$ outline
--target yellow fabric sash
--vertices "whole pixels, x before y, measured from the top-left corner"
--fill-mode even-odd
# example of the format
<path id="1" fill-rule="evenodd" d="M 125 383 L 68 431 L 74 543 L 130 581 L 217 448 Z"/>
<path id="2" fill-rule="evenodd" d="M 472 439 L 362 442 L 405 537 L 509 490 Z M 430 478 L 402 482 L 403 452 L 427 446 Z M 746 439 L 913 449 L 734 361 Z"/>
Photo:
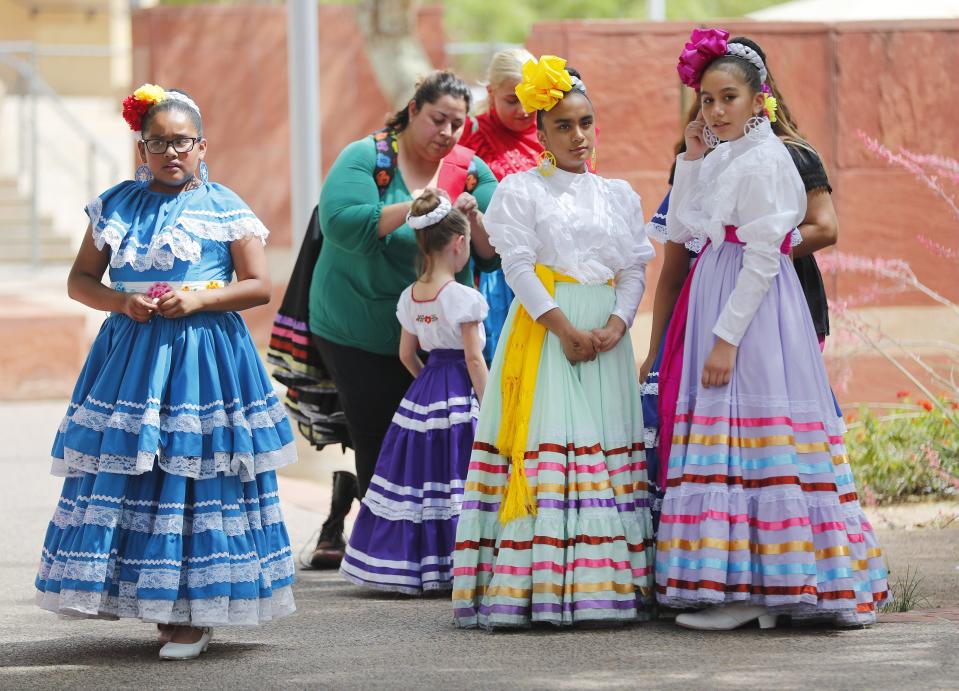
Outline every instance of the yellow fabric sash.
<path id="1" fill-rule="evenodd" d="M 534 321 L 521 303 L 517 309 L 508 338 L 501 373 L 501 416 L 496 445 L 500 454 L 511 460 L 510 478 L 500 506 L 499 519 L 503 525 L 518 517 L 536 514 L 536 502 L 526 478 L 524 461 L 541 353 L 547 331 L 546 327 Z M 578 282 L 574 278 L 555 272 L 547 266 L 536 264 L 535 273 L 550 295 L 555 296 L 555 282 Z"/>

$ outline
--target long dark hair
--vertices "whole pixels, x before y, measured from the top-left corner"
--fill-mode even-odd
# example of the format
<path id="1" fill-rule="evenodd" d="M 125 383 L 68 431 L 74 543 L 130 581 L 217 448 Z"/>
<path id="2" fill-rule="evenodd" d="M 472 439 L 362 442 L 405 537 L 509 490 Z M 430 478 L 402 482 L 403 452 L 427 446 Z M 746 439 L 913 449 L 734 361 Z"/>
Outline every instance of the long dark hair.
<path id="1" fill-rule="evenodd" d="M 411 100 L 415 103 L 418 112 L 425 103 L 436 103 L 442 96 L 448 96 L 465 101 L 467 112 L 471 104 L 471 92 L 467 83 L 450 70 L 439 70 L 431 73 L 416 83 L 414 95 Z M 397 133 L 402 132 L 410 123 L 408 103 L 406 106 L 390 116 L 385 123 L 387 128 Z"/>
<path id="2" fill-rule="evenodd" d="M 674 158 L 671 165 L 668 183 L 671 187 L 674 182 L 676 162 L 675 158 L 686 151 L 685 130 L 688 125 L 699 116 L 701 106 L 698 99 L 694 99 L 692 102 L 681 123 L 681 135 L 677 143 L 674 148 Z"/>

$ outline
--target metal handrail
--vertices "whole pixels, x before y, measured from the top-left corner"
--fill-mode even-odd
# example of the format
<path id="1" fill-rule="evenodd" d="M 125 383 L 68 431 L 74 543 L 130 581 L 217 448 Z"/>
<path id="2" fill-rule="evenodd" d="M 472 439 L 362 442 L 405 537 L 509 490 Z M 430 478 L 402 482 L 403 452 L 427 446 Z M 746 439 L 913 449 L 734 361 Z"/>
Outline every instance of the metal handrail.
<path id="1" fill-rule="evenodd" d="M 0 43 L 0 63 L 4 63 L 16 70 L 19 75 L 30 83 L 31 87 L 54 103 L 56 107 L 56 111 L 72 129 L 84 139 L 95 155 L 99 155 L 104 158 L 110 167 L 111 179 L 116 179 L 119 168 L 119 163 L 110 151 L 86 128 L 82 122 L 69 111 L 59 95 L 42 76 L 34 65 L 20 59 L 9 57 L 3 54 L 4 45 Z M 90 194 L 91 199 L 97 193 L 94 188 Z"/>
<path id="2" fill-rule="evenodd" d="M 40 264 L 39 250 L 38 175 L 38 154 L 37 96 L 44 96 L 54 106 L 54 110 L 73 131 L 85 142 L 87 150 L 87 196 L 92 199 L 97 193 L 95 171 L 98 158 L 105 161 L 109 171 L 110 180 L 118 179 L 119 163 L 114 156 L 68 109 L 57 92 L 41 75 L 37 65 L 37 58 L 41 55 L 76 55 L 101 56 L 106 52 L 90 46 L 91 52 L 78 52 L 83 46 L 62 46 L 53 51 L 29 42 L 0 43 L 0 63 L 12 68 L 23 81 L 27 83 L 31 114 L 30 137 L 30 212 L 32 265 Z M 30 55 L 28 60 L 17 56 L 22 54 Z"/>
<path id="3" fill-rule="evenodd" d="M 0 53 L 35 54 L 42 57 L 109 57 L 122 54 L 123 51 L 106 46 L 86 44 L 67 44 L 45 45 L 27 41 L 0 41 Z"/>

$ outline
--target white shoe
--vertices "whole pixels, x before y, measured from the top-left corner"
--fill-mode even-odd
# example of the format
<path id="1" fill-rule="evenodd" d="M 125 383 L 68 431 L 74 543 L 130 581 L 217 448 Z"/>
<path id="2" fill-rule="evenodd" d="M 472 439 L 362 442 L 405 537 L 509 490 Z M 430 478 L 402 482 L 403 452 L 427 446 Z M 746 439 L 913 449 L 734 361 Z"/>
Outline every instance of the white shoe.
<path id="1" fill-rule="evenodd" d="M 160 659 L 165 660 L 186 660 L 198 658 L 202 653 L 206 651 L 212 637 L 212 628 L 204 627 L 201 636 L 195 643 L 184 643 L 168 642 L 160 649 L 159 654 Z"/>
<path id="2" fill-rule="evenodd" d="M 747 623 L 757 620 L 761 629 L 771 629 L 776 627 L 777 615 L 769 613 L 766 607 L 747 603 L 733 603 L 725 605 L 714 606 L 700 612 L 679 614 L 676 619 L 677 624 L 685 628 L 700 630 L 732 630 Z"/>

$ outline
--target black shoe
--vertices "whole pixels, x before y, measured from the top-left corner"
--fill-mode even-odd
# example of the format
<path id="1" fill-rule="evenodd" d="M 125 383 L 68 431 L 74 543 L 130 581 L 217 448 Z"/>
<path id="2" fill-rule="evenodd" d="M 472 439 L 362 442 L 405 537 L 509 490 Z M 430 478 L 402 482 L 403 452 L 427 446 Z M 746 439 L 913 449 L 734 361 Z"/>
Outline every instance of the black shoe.
<path id="1" fill-rule="evenodd" d="M 310 560 L 311 566 L 316 569 L 333 569 L 338 568 L 344 556 L 346 544 L 344 537 L 344 521 L 351 508 L 353 500 L 357 497 L 358 487 L 355 475 L 346 471 L 336 471 L 333 475 L 333 488 L 330 512 L 322 527 L 318 541 Z"/>
<path id="2" fill-rule="evenodd" d="M 310 561 L 311 566 L 315 569 L 338 569 L 345 554 L 345 543 L 341 536 L 339 540 L 334 541 L 324 540 L 319 540 L 311 556 Z"/>

